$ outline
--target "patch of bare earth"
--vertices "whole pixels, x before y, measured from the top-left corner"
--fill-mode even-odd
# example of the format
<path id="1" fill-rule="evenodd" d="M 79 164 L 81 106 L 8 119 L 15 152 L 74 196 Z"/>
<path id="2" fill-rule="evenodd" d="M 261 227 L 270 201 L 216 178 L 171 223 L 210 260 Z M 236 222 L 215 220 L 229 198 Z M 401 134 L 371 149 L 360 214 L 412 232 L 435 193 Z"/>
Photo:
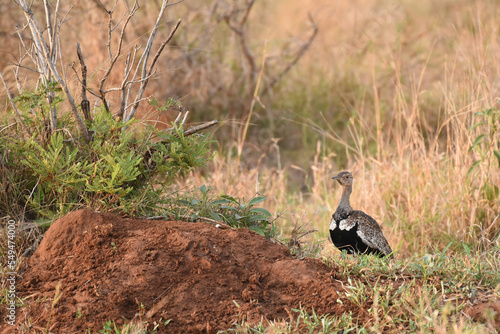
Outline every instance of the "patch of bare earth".
<path id="1" fill-rule="evenodd" d="M 18 288 L 20 296 L 27 297 L 26 306 L 17 311 L 17 325 L 29 330 L 50 328 L 53 333 L 79 333 L 89 329 L 93 332 L 100 330 L 106 321 L 113 320 L 119 325 L 134 319 L 151 323 L 172 319 L 168 325 L 159 327 L 160 332 L 198 332 L 211 333 L 232 327 L 235 321 L 245 320 L 251 323 L 267 319 L 289 318 L 292 308 L 313 308 L 317 313 L 337 315 L 351 311 L 355 314 L 361 311 L 348 302 L 339 305 L 337 291 L 343 291 L 342 284 L 334 279 L 333 269 L 315 259 L 298 259 L 290 254 L 286 247 L 272 242 L 247 229 L 221 229 L 206 223 L 195 223 L 124 219 L 115 215 L 84 210 L 80 210 L 63 217 L 52 224 L 36 252 L 28 261 Z M 62 296 L 51 311 L 52 302 L 59 283 Z"/>

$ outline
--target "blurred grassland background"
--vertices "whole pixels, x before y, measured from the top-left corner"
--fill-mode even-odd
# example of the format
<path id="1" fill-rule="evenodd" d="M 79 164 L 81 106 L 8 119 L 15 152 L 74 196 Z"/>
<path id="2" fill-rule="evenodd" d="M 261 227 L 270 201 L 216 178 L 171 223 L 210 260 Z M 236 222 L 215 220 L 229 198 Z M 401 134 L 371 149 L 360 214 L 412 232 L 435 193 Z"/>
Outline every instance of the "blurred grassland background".
<path id="1" fill-rule="evenodd" d="M 452 241 L 451 250 L 500 251 L 500 210 L 500 158 L 494 154 L 500 147 L 499 63 L 500 57 L 500 4 L 496 1 L 414 1 L 370 0 L 362 1 L 294 0 L 256 1 L 245 27 L 245 42 L 254 61 L 253 80 L 250 64 L 242 51 L 241 41 L 225 22 L 229 4 L 243 5 L 244 1 L 187 0 L 170 8 L 160 33 L 164 39 L 179 17 L 183 20 L 180 29 L 158 63 L 157 75 L 149 85 L 147 93 L 162 101 L 175 96 L 191 111 L 190 120 L 196 122 L 218 119 L 222 124 L 212 132 L 216 157 L 207 167 L 192 174 L 176 185 L 180 189 L 196 188 L 205 184 L 218 192 L 250 198 L 258 193 L 268 197 L 263 206 L 282 217 L 278 222 L 288 234 L 294 226 L 308 224 L 319 231 L 312 238 L 326 239 L 331 215 L 340 199 L 340 186 L 330 179 L 339 170 L 351 170 L 355 178 L 352 206 L 370 214 L 380 223 L 389 242 L 400 256 L 441 251 Z M 78 62 L 74 45 L 79 41 L 90 72 L 90 86 L 98 84 L 99 73 L 108 57 L 105 49 L 107 17 L 92 0 L 77 3 L 64 27 L 60 47 L 68 63 L 64 64 L 69 81 L 79 85 L 69 66 L 72 61 Z M 0 23 L 0 65 L 7 80 L 13 82 L 12 64 L 19 60 L 19 45 L 14 26 L 21 23 L 22 15 L 13 2 L 0 4 L 3 19 Z M 130 50 L 145 39 L 159 7 L 158 2 L 146 1 L 131 22 L 132 30 L 125 38 L 125 47 Z M 271 83 L 286 67 L 314 31 L 307 13 L 313 17 L 318 33 L 300 60 L 271 88 Z M 145 122 L 158 118 L 153 107 L 144 106 L 139 115 Z M 21 80 L 27 88 L 34 87 L 36 75 L 23 70 Z M 2 118 L 10 111 L 3 85 L 0 89 Z M 257 102 L 251 110 L 252 95 L 258 82 Z M 177 115 L 164 114 L 160 119 L 167 124 Z M 333 252 L 333 247 L 325 247 L 323 253 Z M 121 77 L 109 79 L 120 83 Z"/>

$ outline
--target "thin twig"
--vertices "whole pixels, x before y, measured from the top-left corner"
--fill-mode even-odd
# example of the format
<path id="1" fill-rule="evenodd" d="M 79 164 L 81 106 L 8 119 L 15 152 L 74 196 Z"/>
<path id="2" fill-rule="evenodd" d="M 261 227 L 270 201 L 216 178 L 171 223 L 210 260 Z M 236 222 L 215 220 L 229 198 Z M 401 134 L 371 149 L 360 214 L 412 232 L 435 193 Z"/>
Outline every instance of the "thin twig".
<path id="1" fill-rule="evenodd" d="M 114 13 L 114 8 L 110 11 L 105 8 L 100 1 L 98 1 L 101 5 L 105 9 L 109 16 L 108 25 L 108 41 L 107 43 L 110 60 L 110 64 L 100 81 L 99 88 L 100 96 L 106 110 L 106 111 L 110 112 L 108 104 L 106 100 L 106 93 L 104 90 L 104 85 L 112 70 L 116 62 L 121 54 L 125 31 L 131 19 L 139 8 L 137 1 L 135 3 L 128 15 L 121 30 L 117 49 L 114 56 L 113 55 L 111 49 L 111 39 L 113 30 L 116 29 L 111 26 L 113 11 Z"/>
<path id="2" fill-rule="evenodd" d="M 235 14 L 235 10 L 234 10 L 224 18 L 226 23 L 229 27 L 238 37 L 241 49 L 249 67 L 249 85 L 252 87 L 255 81 L 257 71 L 254 57 L 251 52 L 247 44 L 245 26 L 250 12 L 256 0 L 250 0 L 247 4 L 242 18 L 237 25 L 233 24 L 231 20 Z"/>
<path id="3" fill-rule="evenodd" d="M 144 219 L 149 220 L 154 220 L 167 219 L 171 220 L 176 219 L 185 221 L 190 222 L 195 222 L 200 220 L 203 221 L 225 228 L 231 228 L 231 226 L 223 222 L 218 221 L 210 218 L 204 217 L 193 217 L 188 215 L 184 215 L 178 216 L 170 215 L 172 216 L 155 216 L 147 217 Z"/>
<path id="4" fill-rule="evenodd" d="M 130 96 L 131 84 L 127 87 L 128 77 L 129 77 L 133 67 L 139 47 L 136 46 L 131 56 L 130 52 L 127 56 L 125 71 L 123 79 L 121 86 L 122 94 L 121 99 L 120 110 L 118 116 L 122 120 L 124 117 L 125 107 L 127 104 Z M 132 82 L 136 76 L 137 71 L 134 75 Z"/>
<path id="5" fill-rule="evenodd" d="M 7 84 L 4 78 L 3 74 L 0 69 L 0 77 L 6 89 L 7 95 L 12 106 L 21 123 L 30 136 L 32 136 L 32 132 L 30 130 L 26 125 L 23 120 L 14 102 L 11 94 Z"/>
<path id="6" fill-rule="evenodd" d="M 167 38 L 161 45 L 159 49 L 157 51 L 150 66 L 148 73 L 149 73 L 149 77 L 151 75 L 153 68 L 162 52 L 165 46 L 168 44 L 175 34 L 181 22 L 181 19 L 179 19 Z"/>
<path id="7" fill-rule="evenodd" d="M 139 61 L 138 66 L 142 63 L 141 75 L 141 79 L 146 78 L 150 73 L 151 75 L 152 65 L 147 71 L 148 62 L 153 42 L 155 38 L 157 31 L 166 8 L 177 3 L 182 2 L 182 0 L 170 5 L 168 4 L 168 0 L 163 0 L 163 2 L 154 27 L 150 35 L 145 49 Z M 139 88 L 134 101 L 131 108 L 130 113 L 127 114 L 125 109 L 124 121 L 127 122 L 134 116 L 137 109 L 139 105 L 139 101 L 141 100 L 149 80 L 143 80 Z M 169 42 L 175 33 L 180 22 L 179 21 L 171 32 L 165 44 Z M 163 45 L 155 57 L 155 62 L 165 45 Z"/>
<path id="8" fill-rule="evenodd" d="M 90 113 L 90 104 L 86 94 L 87 88 L 87 69 L 79 43 L 77 41 L 77 55 L 79 59 L 81 67 L 82 77 L 82 84 L 81 97 L 81 101 L 80 105 L 83 113 L 86 120 L 90 122 L 92 121 Z"/>
<path id="9" fill-rule="evenodd" d="M 198 132 L 205 129 L 209 128 L 217 124 L 218 122 L 217 120 L 214 120 L 207 122 L 200 125 L 191 127 L 183 132 L 184 137 L 185 136 L 188 136 Z"/>
<path id="10" fill-rule="evenodd" d="M 296 54 L 293 60 L 289 62 L 287 66 L 277 75 L 273 78 L 269 85 L 269 90 L 286 75 L 290 71 L 292 67 L 296 65 L 297 63 L 307 51 L 314 40 L 318 32 L 318 28 L 310 12 L 309 14 L 308 12 L 309 20 L 313 28 L 313 32 L 307 41 L 303 45 Z"/>
<path id="11" fill-rule="evenodd" d="M 27 0 L 14 0 L 23 10 L 30 29 L 36 52 L 34 54 L 33 61 L 37 66 L 41 74 L 41 79 L 47 85 L 52 79 L 53 76 L 61 87 L 68 101 L 69 102 L 78 126 L 82 135 L 88 143 L 91 139 L 86 127 L 78 112 L 75 102 L 65 80 L 60 75 L 57 68 L 56 60 L 52 61 L 51 58 L 51 51 L 46 43 L 42 32 Z M 55 114 L 55 108 L 53 113 L 51 110 L 51 121 L 52 129 L 54 129 L 57 123 L 57 119 L 54 120 Z M 49 95 L 49 105 L 51 102 L 51 95 Z"/>

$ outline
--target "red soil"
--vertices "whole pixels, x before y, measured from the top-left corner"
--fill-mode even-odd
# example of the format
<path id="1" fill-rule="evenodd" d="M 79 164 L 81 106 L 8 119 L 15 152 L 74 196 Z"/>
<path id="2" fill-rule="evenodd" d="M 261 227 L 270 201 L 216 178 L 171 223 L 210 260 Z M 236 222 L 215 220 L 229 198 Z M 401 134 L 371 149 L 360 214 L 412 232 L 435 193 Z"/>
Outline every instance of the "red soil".
<path id="1" fill-rule="evenodd" d="M 129 321 L 142 324 L 147 321 L 147 329 L 152 330 L 155 324 L 161 323 L 157 330 L 161 333 L 213 333 L 233 327 L 235 322 L 244 321 L 252 325 L 263 320 L 289 319 L 295 313 L 290 309 L 303 307 L 316 313 L 340 316 L 345 312 L 350 312 L 362 322 L 370 321 L 367 311 L 352 304 L 345 297 L 341 274 L 316 259 L 299 259 L 291 255 L 286 247 L 272 242 L 247 229 L 222 229 L 206 223 L 195 223 L 124 219 L 114 215 L 81 210 L 63 217 L 52 224 L 34 255 L 26 261 L 17 289 L 18 297 L 25 298 L 26 306 L 17 309 L 16 318 L 17 329 L 22 333 L 43 332 L 48 327 L 50 333 L 84 333 L 88 328 L 92 334 L 102 329 L 104 323 L 111 320 L 120 326 Z M 497 311 L 495 326 L 500 326 L 500 303 L 484 303 L 472 307 L 465 311 L 477 321 L 486 321 L 489 313 Z M 0 333 L 11 333 L 13 328 L 1 322 Z M 52 308 L 57 285 L 62 295 Z M 168 326 L 162 325 L 170 319 Z"/>
<path id="2" fill-rule="evenodd" d="M 106 321 L 113 320 L 120 325 L 131 320 L 148 321 L 150 331 L 154 324 L 172 319 L 168 326 L 159 326 L 159 332 L 179 333 L 196 332 L 212 333 L 233 327 L 234 322 L 243 320 L 253 323 L 266 319 L 270 320 L 288 318 L 292 308 L 313 308 L 319 314 L 340 314 L 351 311 L 356 314 L 360 311 L 344 299 L 342 305 L 337 302 L 342 285 L 330 268 L 318 260 L 297 258 L 291 255 L 286 247 L 272 242 L 251 231 L 244 229 L 221 229 L 206 223 L 195 223 L 124 219 L 114 215 L 80 209 L 52 223 L 36 253 L 27 262 L 27 268 L 19 285 L 19 295 L 26 297 L 27 306 L 18 310 L 17 324 L 26 330 L 50 328 L 52 333 L 69 333 L 101 330 Z M 52 303 L 58 284 L 62 295 L 51 312 Z"/>

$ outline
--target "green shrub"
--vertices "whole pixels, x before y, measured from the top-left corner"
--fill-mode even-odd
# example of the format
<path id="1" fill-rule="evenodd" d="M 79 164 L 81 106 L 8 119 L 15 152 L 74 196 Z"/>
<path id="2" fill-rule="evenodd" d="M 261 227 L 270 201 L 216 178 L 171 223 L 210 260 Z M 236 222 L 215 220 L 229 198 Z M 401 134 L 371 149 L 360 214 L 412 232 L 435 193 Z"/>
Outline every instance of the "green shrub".
<path id="1" fill-rule="evenodd" d="M 176 218 L 188 218 L 192 220 L 197 220 L 203 217 L 213 222 L 217 222 L 238 228 L 245 227 L 267 238 L 275 237 L 277 234 L 276 226 L 273 218 L 270 212 L 264 208 L 258 207 L 255 205 L 266 200 L 266 196 L 255 196 L 247 202 L 243 199 L 227 195 L 223 195 L 217 196 L 211 192 L 212 189 L 204 185 L 199 188 L 199 193 L 190 194 L 185 194 L 177 200 L 176 214 Z"/>
<path id="2" fill-rule="evenodd" d="M 45 124 L 44 116 L 49 107 L 43 88 L 36 92 L 27 92 L 16 99 L 24 121 L 31 131 L 33 136 L 27 137 L 23 128 L 18 125 L 5 125 L 0 133 L 1 175 L 1 187 L 7 191 L 0 199 L 0 208 L 10 215 L 16 217 L 24 214 L 33 219 L 57 216 L 78 208 L 87 207 L 104 211 L 114 211 L 128 215 L 147 215 L 157 211 L 165 200 L 162 196 L 166 188 L 177 178 L 195 168 L 203 166 L 211 157 L 205 136 L 184 136 L 183 126 L 173 124 L 171 129 L 161 131 L 150 126 L 142 131 L 135 131 L 136 121 L 123 122 L 104 110 L 96 110 L 94 119 L 88 127 L 93 139 L 89 143 L 76 135 L 77 129 L 71 117 L 60 116 L 58 120 L 58 130 L 52 132 Z M 51 101 L 63 102 L 62 98 L 58 96 Z M 33 108 L 37 110 L 36 117 L 29 113 Z"/>

